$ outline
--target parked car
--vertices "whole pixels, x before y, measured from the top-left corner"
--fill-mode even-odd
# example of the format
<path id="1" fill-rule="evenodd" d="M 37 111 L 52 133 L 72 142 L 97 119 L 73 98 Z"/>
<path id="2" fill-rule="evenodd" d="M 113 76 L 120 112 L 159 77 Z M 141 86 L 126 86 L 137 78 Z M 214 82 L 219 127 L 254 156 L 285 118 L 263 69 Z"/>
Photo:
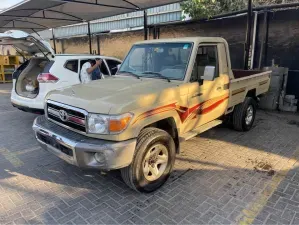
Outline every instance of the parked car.
<path id="1" fill-rule="evenodd" d="M 80 78 L 80 72 L 84 63 L 91 59 L 99 58 L 104 60 L 101 66 L 101 71 L 105 77 L 115 75 L 118 69 L 117 65 L 121 64 L 121 60 L 111 57 L 83 54 L 54 54 L 53 50 L 48 42 L 38 40 L 26 33 L 17 31 L 19 32 L 12 32 L 0 34 L 0 45 L 11 45 L 22 55 L 31 57 L 27 60 L 13 73 L 13 87 L 11 95 L 11 101 L 14 106 L 23 111 L 41 114 L 44 112 L 44 100 L 49 91 L 81 83 Z"/>
<path id="2" fill-rule="evenodd" d="M 150 192 L 159 188 L 168 178 L 172 170 L 176 156 L 180 151 L 180 143 L 220 124 L 227 118 L 231 118 L 234 128 L 239 131 L 247 131 L 251 129 L 255 119 L 258 97 L 269 90 L 271 71 L 252 71 L 232 70 L 228 44 L 224 39 L 209 37 L 193 37 L 189 38 L 151 40 L 138 43 L 133 46 L 121 66 L 116 76 L 111 79 L 73 87 L 50 92 L 46 100 L 46 115 L 36 118 L 33 125 L 37 140 L 43 148 L 54 154 L 69 163 L 84 168 L 90 168 L 104 170 L 120 169 L 123 178 L 127 185 L 133 189 L 142 192 Z"/>

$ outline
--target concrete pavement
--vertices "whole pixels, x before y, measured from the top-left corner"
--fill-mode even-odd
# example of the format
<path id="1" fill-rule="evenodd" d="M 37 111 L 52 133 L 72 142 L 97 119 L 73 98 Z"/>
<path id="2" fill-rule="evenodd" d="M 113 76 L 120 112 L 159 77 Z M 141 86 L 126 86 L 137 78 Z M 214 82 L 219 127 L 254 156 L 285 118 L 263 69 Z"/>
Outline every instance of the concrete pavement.
<path id="1" fill-rule="evenodd" d="M 182 153 L 178 155 L 174 171 L 166 185 L 156 192 L 151 194 L 140 194 L 130 190 L 122 181 L 118 172 L 102 173 L 95 171 L 83 171 L 64 162 L 40 148 L 35 139 L 31 128 L 35 115 L 19 111 L 10 105 L 9 96 L 10 85 L 0 83 L 0 224 L 154 224 L 252 224 L 299 224 L 299 175 L 298 171 L 299 147 L 299 116 L 259 111 L 254 129 L 246 133 L 237 132 L 225 127 L 220 127 L 213 129 L 182 144 Z"/>

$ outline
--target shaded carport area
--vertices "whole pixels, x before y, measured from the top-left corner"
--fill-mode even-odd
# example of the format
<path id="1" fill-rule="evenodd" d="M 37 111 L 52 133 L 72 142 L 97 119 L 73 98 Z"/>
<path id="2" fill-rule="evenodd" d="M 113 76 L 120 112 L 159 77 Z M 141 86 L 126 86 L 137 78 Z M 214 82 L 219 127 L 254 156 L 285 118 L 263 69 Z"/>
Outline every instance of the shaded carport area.
<path id="1" fill-rule="evenodd" d="M 88 29 L 90 52 L 91 54 L 91 42 L 90 21 L 126 13 L 142 10 L 144 10 L 144 23 L 145 39 L 147 36 L 147 18 L 146 9 L 173 3 L 180 2 L 177 0 L 24 0 L 23 2 L 8 9 L 1 13 L 0 14 L 0 32 L 4 32 L 8 30 L 21 30 L 30 33 L 36 33 L 48 29 L 52 29 L 54 32 L 54 28 L 81 23 L 88 23 Z M 56 52 L 55 41 L 55 37 L 53 32 L 54 49 Z"/>

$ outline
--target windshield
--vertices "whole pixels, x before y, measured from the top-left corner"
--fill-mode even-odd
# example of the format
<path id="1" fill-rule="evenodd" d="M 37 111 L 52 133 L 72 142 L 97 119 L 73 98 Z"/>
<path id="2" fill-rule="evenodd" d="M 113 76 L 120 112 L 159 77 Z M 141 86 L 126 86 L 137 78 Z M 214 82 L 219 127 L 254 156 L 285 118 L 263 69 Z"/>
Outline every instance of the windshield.
<path id="1" fill-rule="evenodd" d="M 156 43 L 154 44 L 146 44 L 134 45 L 119 69 L 118 74 L 127 73 L 138 75 L 140 77 L 148 77 L 163 78 L 175 80 L 183 80 L 186 72 L 193 45 L 192 43 Z"/>

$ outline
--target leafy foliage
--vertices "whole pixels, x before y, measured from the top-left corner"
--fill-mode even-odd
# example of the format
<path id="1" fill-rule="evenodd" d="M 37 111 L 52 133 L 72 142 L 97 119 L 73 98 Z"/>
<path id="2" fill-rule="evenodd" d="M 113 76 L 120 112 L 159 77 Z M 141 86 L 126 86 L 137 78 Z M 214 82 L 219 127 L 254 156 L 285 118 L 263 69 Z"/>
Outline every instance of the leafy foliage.
<path id="1" fill-rule="evenodd" d="M 181 3 L 182 8 L 186 14 L 189 14 L 193 19 L 208 18 L 209 18 L 215 15 L 219 14 L 241 10 L 247 8 L 247 4 L 248 0 L 187 0 Z M 253 6 L 269 5 L 278 4 L 298 2 L 298 0 L 253 0 Z"/>

